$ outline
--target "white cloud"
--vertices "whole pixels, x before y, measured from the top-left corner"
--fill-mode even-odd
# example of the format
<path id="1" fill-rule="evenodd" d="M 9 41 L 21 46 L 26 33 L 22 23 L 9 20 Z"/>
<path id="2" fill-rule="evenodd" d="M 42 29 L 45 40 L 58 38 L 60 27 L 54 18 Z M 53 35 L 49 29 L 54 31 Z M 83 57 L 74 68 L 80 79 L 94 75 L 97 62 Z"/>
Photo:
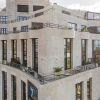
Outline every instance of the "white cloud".
<path id="1" fill-rule="evenodd" d="M 89 11 L 96 12 L 100 12 L 100 2 L 97 3 L 93 5 L 85 6 L 78 4 L 73 4 L 68 6 L 68 8 L 73 9 L 88 10 Z"/>
<path id="2" fill-rule="evenodd" d="M 94 12 L 100 12 L 100 1 L 98 0 L 90 0 L 92 1 L 84 0 L 51 0 L 52 2 L 56 2 L 60 5 L 71 9 L 75 9 L 86 10 Z"/>
<path id="3" fill-rule="evenodd" d="M 84 0 L 50 0 L 52 3 L 55 2 L 62 6 L 72 9 L 76 9 L 85 10 L 96 12 L 100 12 L 100 1 L 98 0 L 90 0 L 92 1 Z M 4 8 L 6 4 L 6 0 L 0 0 L 0 9 Z"/>
<path id="4" fill-rule="evenodd" d="M 6 0 L 0 0 L 0 10 L 5 7 L 6 3 Z"/>

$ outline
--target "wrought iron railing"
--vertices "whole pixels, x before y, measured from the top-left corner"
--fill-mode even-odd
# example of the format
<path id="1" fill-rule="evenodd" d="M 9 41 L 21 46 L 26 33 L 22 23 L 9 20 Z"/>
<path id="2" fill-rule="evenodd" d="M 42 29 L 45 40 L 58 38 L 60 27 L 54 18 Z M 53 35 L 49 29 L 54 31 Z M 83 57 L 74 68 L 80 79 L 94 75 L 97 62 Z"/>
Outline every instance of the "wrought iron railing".
<path id="1" fill-rule="evenodd" d="M 50 75 L 43 76 L 34 71 L 35 70 L 30 67 L 26 67 L 20 64 L 14 63 L 6 63 L 7 66 L 12 67 L 24 72 L 29 75 L 32 76 L 32 77 L 40 82 L 40 84 L 45 84 L 49 82 L 57 80 L 71 76 L 82 72 L 88 71 L 92 69 L 100 67 L 99 65 L 98 67 L 98 63 L 95 63 L 93 59 L 91 59 L 91 63 L 89 63 L 83 66 L 79 66 L 75 68 L 68 70 L 63 70 L 60 75 L 58 75 L 55 73 L 54 73 Z"/>

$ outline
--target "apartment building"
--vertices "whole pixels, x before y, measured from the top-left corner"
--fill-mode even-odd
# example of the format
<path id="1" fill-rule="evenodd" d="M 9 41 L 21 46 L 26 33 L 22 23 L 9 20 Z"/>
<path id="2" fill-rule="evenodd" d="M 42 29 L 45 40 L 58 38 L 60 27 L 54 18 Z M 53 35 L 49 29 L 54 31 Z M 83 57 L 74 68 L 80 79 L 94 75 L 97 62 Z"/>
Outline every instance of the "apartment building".
<path id="1" fill-rule="evenodd" d="M 100 75 L 100 67 L 99 69 L 100 63 L 100 13 L 90 12 L 87 11 L 73 10 L 62 7 L 56 4 L 51 5 L 49 0 L 6 0 L 6 7 L 0 13 L 0 92 L 1 90 L 0 97 L 1 100 L 99 100 L 100 98 L 100 85 L 99 87 L 100 81 L 99 77 Z"/>

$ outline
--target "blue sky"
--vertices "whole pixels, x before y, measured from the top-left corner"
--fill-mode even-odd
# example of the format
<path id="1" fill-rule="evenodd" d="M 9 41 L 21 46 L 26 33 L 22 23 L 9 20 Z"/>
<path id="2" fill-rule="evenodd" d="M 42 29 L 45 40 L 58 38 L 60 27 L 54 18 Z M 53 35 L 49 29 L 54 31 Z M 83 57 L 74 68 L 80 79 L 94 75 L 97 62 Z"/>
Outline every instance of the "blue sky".
<path id="1" fill-rule="evenodd" d="M 60 5 L 68 8 L 77 9 L 82 9 L 92 11 L 100 12 L 100 0 L 50 0 L 53 4 L 54 2 Z M 4 7 L 5 7 L 5 0 L 0 0 L 0 9 Z"/>

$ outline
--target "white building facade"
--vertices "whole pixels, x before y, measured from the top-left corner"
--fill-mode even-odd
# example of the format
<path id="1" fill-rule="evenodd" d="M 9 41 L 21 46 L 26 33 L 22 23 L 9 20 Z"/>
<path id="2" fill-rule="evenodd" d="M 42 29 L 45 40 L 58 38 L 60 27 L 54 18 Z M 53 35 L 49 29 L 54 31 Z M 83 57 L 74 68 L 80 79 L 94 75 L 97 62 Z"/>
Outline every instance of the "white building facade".
<path id="1" fill-rule="evenodd" d="M 51 5 L 48 0 L 7 0 L 6 6 L 7 7 L 0 12 L 0 92 L 1 90 L 0 97 L 1 100 L 99 100 L 100 98 L 100 85 L 99 87 L 100 82 L 99 78 L 100 72 L 100 41 L 100 14 L 98 13 L 84 11 L 76 10 L 72 10 L 64 8 L 56 4 Z"/>

